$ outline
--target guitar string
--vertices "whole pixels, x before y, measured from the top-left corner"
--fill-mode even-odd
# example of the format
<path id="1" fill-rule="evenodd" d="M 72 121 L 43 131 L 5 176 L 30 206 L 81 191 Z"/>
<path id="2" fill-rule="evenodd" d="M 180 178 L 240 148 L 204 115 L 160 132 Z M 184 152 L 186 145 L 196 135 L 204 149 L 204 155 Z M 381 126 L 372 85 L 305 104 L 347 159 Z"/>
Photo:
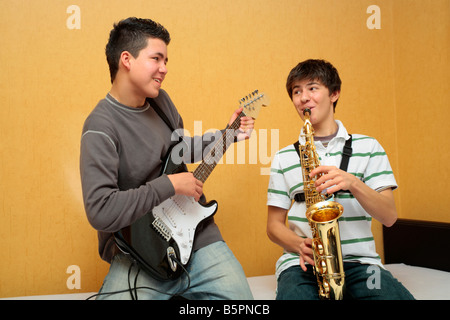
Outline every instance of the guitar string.
<path id="1" fill-rule="evenodd" d="M 215 154 L 217 150 L 222 150 L 222 154 L 220 154 L 220 159 L 234 140 L 235 136 L 235 132 L 240 126 L 240 120 L 244 115 L 242 111 L 231 125 L 232 126 L 227 126 L 226 130 L 216 144 L 215 144 L 204 158 L 202 162 L 197 168 L 194 172 L 194 176 L 201 181 L 205 182 L 208 177 L 216 166 L 219 161 L 215 161 L 216 155 L 212 156 L 213 152 Z"/>

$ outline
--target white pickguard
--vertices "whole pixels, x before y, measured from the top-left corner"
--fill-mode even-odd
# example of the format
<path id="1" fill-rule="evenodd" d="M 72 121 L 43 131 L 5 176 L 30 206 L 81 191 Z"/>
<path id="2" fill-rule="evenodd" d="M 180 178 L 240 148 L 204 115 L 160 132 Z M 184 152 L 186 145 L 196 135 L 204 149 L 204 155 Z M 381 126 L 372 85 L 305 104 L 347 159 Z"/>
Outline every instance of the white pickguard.
<path id="1" fill-rule="evenodd" d="M 214 214 L 219 204 L 215 203 L 208 207 L 203 206 L 194 200 L 194 198 L 181 195 L 175 195 L 154 208 L 152 212 L 155 219 L 154 226 L 168 242 L 172 237 L 178 245 L 181 257 L 179 257 L 180 261 L 185 265 L 189 260 L 193 245 L 195 231 L 199 223 L 206 218 Z"/>

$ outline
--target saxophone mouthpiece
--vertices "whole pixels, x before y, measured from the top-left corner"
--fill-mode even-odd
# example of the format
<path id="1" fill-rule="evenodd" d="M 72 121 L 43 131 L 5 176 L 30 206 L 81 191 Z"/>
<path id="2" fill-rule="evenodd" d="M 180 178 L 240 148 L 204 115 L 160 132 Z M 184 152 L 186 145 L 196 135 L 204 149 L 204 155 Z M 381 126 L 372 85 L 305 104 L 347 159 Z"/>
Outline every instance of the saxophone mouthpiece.
<path id="1" fill-rule="evenodd" d="M 307 109 L 304 109 L 303 113 L 305 116 L 307 112 L 310 116 L 311 114 L 311 110 L 309 108 L 305 108 Z"/>

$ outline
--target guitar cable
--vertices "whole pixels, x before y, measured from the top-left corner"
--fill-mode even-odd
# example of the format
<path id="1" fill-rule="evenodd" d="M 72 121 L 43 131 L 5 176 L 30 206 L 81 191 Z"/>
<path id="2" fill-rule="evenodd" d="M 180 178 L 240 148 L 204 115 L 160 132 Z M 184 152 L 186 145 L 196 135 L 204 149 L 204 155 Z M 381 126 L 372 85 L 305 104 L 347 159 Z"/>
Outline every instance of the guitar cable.
<path id="1" fill-rule="evenodd" d="M 188 272 L 177 258 L 173 254 L 171 257 L 183 270 L 187 277 L 188 283 L 185 289 L 179 293 L 172 293 L 164 292 L 154 288 L 146 286 L 137 286 L 137 280 L 141 269 L 135 260 L 130 258 L 131 262 L 130 266 L 128 270 L 128 289 L 126 289 L 110 292 L 103 292 L 95 294 L 87 298 L 86 300 L 90 300 L 95 297 L 102 295 L 112 295 L 121 293 L 125 292 L 129 292 L 132 300 L 138 300 L 138 294 L 137 289 L 143 289 L 152 290 L 162 294 L 171 296 L 169 300 L 177 297 L 181 297 L 190 287 L 191 280 Z M 131 284 L 131 272 L 135 264 L 138 269 L 134 279 L 134 284 L 132 288 Z"/>

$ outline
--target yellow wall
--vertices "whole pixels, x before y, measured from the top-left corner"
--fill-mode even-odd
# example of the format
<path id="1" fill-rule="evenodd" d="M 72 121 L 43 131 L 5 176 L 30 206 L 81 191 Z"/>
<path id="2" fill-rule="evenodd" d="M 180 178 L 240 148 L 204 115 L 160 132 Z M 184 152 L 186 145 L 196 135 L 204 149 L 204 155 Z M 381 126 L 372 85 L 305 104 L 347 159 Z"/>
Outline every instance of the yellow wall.
<path id="1" fill-rule="evenodd" d="M 447 190 L 449 177 L 448 160 L 450 155 L 449 140 L 450 127 L 448 121 L 450 114 L 449 102 L 450 94 L 450 1 L 429 2 L 430 6 L 421 1 L 404 1 L 395 1 L 394 11 L 399 16 L 394 21 L 394 33 L 396 41 L 393 47 L 395 82 L 395 97 L 397 125 L 398 171 L 398 180 L 402 187 L 399 197 L 400 213 L 401 217 L 422 220 L 450 222 L 449 210 L 443 203 L 447 198 Z"/>
<path id="2" fill-rule="evenodd" d="M 244 149 L 236 146 L 235 159 L 218 166 L 205 185 L 207 196 L 220 202 L 216 219 L 225 238 L 249 276 L 274 273 L 274 263 L 282 251 L 267 239 L 265 232 L 267 175 L 261 175 L 261 170 L 269 166 L 265 158 L 271 155 L 271 147 L 283 147 L 296 140 L 301 124 L 285 91 L 285 79 L 291 68 L 302 59 L 323 58 L 329 60 L 340 70 L 343 86 L 336 116 L 343 121 L 351 132 L 372 135 L 380 141 L 388 153 L 400 187 L 395 193 L 399 216 L 405 218 L 450 222 L 448 209 L 441 204 L 446 197 L 448 142 L 449 60 L 450 1 L 396 0 L 227 0 L 161 1 L 47 0 L 0 0 L 0 41 L 0 147 L 0 297 L 97 291 L 109 266 L 98 258 L 96 233 L 87 222 L 82 204 L 78 165 L 80 132 L 85 117 L 110 88 L 104 49 L 112 23 L 129 16 L 150 17 L 166 26 L 173 36 L 169 49 L 169 73 L 163 86 L 169 93 L 183 115 L 187 130 L 193 133 L 200 128 L 193 123 L 200 120 L 202 131 L 223 127 L 242 96 L 255 89 L 265 92 L 271 97 L 271 106 L 260 113 L 254 137 L 244 144 L 247 153 L 244 163 L 237 162 Z M 72 272 L 67 268 L 73 265 L 80 267 L 81 288 L 70 290 L 66 283 Z M 380 7 L 381 29 L 369 29 L 367 24 L 374 12 L 366 10 L 371 4 Z M 80 29 L 71 29 L 74 22 L 71 4 L 80 8 Z M 382 237 L 380 225 L 375 223 L 374 231 L 381 254 Z M 257 145 L 257 161 L 250 161 L 247 149 Z M 264 138 L 265 129 L 269 137 L 268 143 Z"/>

